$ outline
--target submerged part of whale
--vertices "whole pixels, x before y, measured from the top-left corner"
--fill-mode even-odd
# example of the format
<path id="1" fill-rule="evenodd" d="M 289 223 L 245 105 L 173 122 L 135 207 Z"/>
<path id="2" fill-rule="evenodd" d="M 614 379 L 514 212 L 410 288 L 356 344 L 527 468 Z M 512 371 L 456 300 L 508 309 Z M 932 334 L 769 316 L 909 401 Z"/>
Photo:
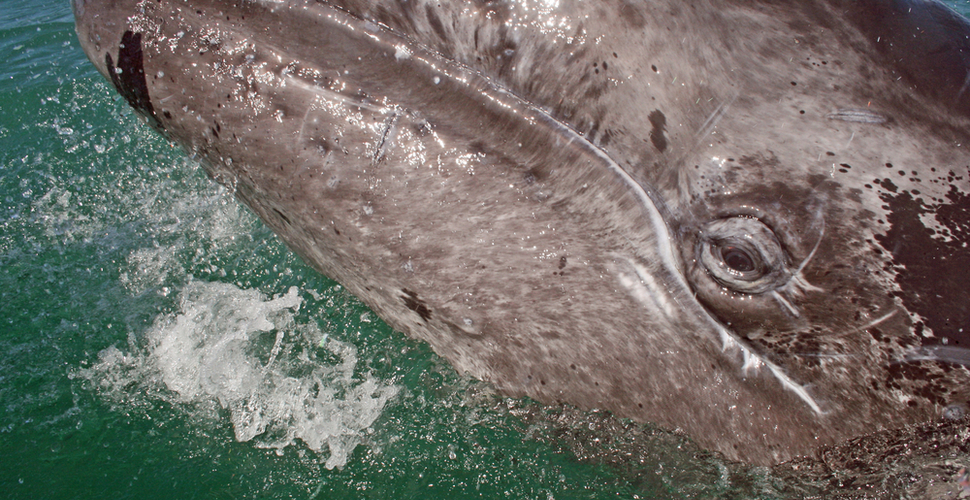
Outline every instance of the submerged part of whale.
<path id="1" fill-rule="evenodd" d="M 617 415 L 683 429 L 701 445 L 756 464 L 775 463 L 868 433 L 937 419 L 970 401 L 970 248 L 970 72 L 967 22 L 937 3 L 916 0 L 704 1 L 496 1 L 278 0 L 73 0 L 79 38 L 90 59 L 152 126 L 199 157 L 209 173 L 236 193 L 305 260 L 346 286 L 395 328 L 427 342 L 459 370 L 490 382 L 509 395 L 611 410 Z"/>

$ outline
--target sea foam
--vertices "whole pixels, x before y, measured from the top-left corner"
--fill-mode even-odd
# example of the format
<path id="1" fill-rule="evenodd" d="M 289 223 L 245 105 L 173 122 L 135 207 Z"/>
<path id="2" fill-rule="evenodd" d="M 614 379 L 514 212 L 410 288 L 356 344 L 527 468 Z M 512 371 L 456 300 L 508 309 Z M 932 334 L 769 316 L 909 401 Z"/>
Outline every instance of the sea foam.
<path id="1" fill-rule="evenodd" d="M 90 368 L 77 371 L 77 375 L 94 383 L 102 394 L 119 402 L 141 397 L 161 398 L 198 416 L 191 408 L 216 404 L 228 412 L 237 440 L 280 451 L 298 441 L 325 457 L 325 468 L 342 467 L 400 388 L 365 374 L 355 373 L 358 363 L 356 346 L 327 337 L 314 322 L 299 322 L 296 315 L 303 301 L 296 287 L 274 298 L 230 284 L 191 281 L 181 290 L 178 311 L 160 316 L 127 353 L 114 346 L 101 351 L 98 362 Z"/>

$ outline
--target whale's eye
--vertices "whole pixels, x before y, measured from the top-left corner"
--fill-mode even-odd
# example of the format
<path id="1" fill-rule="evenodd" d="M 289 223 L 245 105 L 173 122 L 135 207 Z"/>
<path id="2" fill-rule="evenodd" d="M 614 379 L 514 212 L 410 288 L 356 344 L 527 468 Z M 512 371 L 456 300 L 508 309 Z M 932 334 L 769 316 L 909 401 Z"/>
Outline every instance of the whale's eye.
<path id="1" fill-rule="evenodd" d="M 754 258 L 741 248 L 733 246 L 725 246 L 720 249 L 721 257 L 726 266 L 733 270 L 743 273 L 755 270 L 755 265 Z"/>
<path id="2" fill-rule="evenodd" d="M 787 267 L 786 254 L 771 229 L 757 219 L 748 217 L 731 217 L 712 221 L 703 227 L 697 251 L 699 260 L 713 279 L 721 285 L 734 291 L 751 294 L 763 293 L 783 285 L 790 277 Z"/>

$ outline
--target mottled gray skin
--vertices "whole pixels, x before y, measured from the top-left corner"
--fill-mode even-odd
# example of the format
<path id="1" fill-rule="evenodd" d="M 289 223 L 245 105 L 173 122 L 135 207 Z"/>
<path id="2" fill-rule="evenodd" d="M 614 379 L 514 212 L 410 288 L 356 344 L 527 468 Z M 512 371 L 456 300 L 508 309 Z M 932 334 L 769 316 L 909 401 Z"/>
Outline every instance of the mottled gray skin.
<path id="1" fill-rule="evenodd" d="M 609 410 L 618 415 L 684 430 L 701 445 L 755 464 L 775 463 L 875 431 L 935 420 L 968 400 L 970 232 L 966 22 L 940 5 L 916 0 L 644 1 L 256 0 L 73 0 L 79 38 L 89 57 L 151 125 L 201 158 L 209 173 L 232 190 L 309 263 L 343 284 L 395 328 L 427 342 L 460 371 L 490 382 L 506 394 Z"/>

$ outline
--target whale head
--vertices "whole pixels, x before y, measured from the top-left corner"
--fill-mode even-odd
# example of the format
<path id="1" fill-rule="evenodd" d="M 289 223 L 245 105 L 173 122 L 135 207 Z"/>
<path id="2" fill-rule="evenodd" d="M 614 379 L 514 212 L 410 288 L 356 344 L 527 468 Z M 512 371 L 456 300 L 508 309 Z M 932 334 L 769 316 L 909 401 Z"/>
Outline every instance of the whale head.
<path id="1" fill-rule="evenodd" d="M 967 22 L 938 3 L 912 0 L 711 1 L 515 1 L 258 0 L 234 3 L 205 0 L 73 0 L 79 38 L 91 61 L 147 123 L 197 157 L 211 176 L 228 187 L 309 264 L 343 284 L 396 329 L 427 342 L 458 370 L 491 383 L 505 394 L 610 411 L 619 416 L 684 430 L 700 444 L 737 460 L 769 465 L 872 432 L 964 413 L 970 399 L 970 199 L 970 72 Z"/>

